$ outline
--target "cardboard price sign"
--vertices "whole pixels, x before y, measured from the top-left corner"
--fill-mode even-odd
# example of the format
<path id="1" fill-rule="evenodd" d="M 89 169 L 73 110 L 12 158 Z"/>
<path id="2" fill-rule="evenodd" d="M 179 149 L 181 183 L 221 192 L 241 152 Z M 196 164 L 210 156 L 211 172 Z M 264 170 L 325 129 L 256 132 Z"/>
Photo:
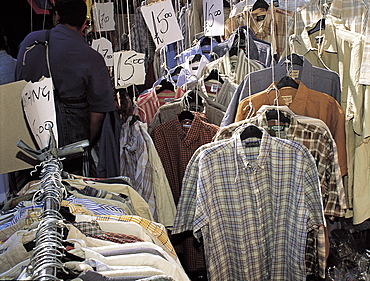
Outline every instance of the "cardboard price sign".
<path id="1" fill-rule="evenodd" d="M 91 47 L 100 53 L 103 57 L 107 66 L 112 66 L 114 65 L 113 58 L 113 52 L 112 43 L 107 39 L 103 37 L 100 38 L 95 40 L 93 40 Z"/>
<path id="2" fill-rule="evenodd" d="M 203 0 L 203 4 L 204 24 L 204 32 L 205 36 L 213 36 L 224 35 L 224 18 L 223 1 L 221 0 Z"/>
<path id="3" fill-rule="evenodd" d="M 178 24 L 171 0 L 166 0 L 164 1 L 160 1 L 150 5 L 144 6 L 141 8 L 142 14 L 154 41 L 156 45 L 157 50 L 169 44 L 183 39 L 182 33 Z"/>
<path id="4" fill-rule="evenodd" d="M 57 142 L 58 140 L 58 136 L 56 118 L 54 99 L 53 86 L 51 78 L 44 78 L 42 81 L 33 83 L 29 81 L 22 92 L 22 105 L 30 128 L 35 138 L 40 149 L 47 147 L 49 142 L 50 136 L 48 128 L 52 128 Z"/>
<path id="5" fill-rule="evenodd" d="M 108 2 L 106 3 L 95 3 L 92 8 L 95 25 L 96 28 L 98 32 L 107 31 L 114 31 L 115 29 L 114 12 L 113 2 Z"/>
<path id="6" fill-rule="evenodd" d="M 125 88 L 131 85 L 140 85 L 145 83 L 145 67 L 144 63 L 145 61 L 145 54 L 134 52 L 136 51 L 121 51 L 114 53 L 114 64 L 115 88 Z"/>

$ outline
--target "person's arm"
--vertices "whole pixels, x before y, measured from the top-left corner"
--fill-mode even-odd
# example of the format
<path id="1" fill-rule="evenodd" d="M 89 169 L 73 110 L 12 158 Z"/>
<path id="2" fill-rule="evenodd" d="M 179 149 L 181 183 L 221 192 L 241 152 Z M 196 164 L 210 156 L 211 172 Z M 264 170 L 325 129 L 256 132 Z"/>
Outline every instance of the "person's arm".
<path id="1" fill-rule="evenodd" d="M 105 113 L 90 112 L 90 140 L 89 138 L 91 148 L 95 146 L 97 143 L 100 137 L 101 132 L 104 119 Z"/>

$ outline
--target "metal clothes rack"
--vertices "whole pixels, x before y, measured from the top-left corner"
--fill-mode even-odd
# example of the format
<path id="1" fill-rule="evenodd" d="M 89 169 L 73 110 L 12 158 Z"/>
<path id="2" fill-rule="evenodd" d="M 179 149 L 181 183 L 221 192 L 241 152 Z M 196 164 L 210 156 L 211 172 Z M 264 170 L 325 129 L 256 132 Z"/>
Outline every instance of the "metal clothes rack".
<path id="1" fill-rule="evenodd" d="M 90 144 L 87 140 L 81 141 L 58 149 L 52 129 L 49 129 L 50 133 L 50 139 L 48 147 L 42 150 L 36 151 L 29 147 L 22 141 L 17 142 L 17 146 L 41 162 L 41 187 L 36 193 L 34 197 L 35 202 L 43 204 L 41 219 L 37 230 L 35 242 L 36 244 L 29 264 L 27 270 L 28 275 L 34 280 L 40 280 L 44 281 L 59 280 L 56 276 L 58 270 L 64 270 L 62 260 L 64 248 L 62 244 L 63 238 L 63 218 L 59 212 L 61 202 L 64 197 L 66 192 L 62 182 L 62 164 L 60 160 L 64 156 L 75 153 L 83 152 L 83 148 Z"/>

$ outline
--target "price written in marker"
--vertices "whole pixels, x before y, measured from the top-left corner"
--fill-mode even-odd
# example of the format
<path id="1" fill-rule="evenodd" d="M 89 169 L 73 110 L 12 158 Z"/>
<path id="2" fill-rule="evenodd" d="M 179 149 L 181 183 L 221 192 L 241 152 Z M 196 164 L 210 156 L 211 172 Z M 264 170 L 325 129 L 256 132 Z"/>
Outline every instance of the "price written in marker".
<path id="1" fill-rule="evenodd" d="M 107 31 L 111 31 L 115 30 L 114 13 L 113 2 L 108 2 L 106 3 L 95 3 L 92 8 L 95 25 L 96 28 L 98 32 Z"/>
<path id="2" fill-rule="evenodd" d="M 123 88 L 127 87 L 131 85 L 139 85 L 144 84 L 145 80 L 145 54 L 139 53 L 134 52 L 136 51 L 121 51 L 114 53 L 114 58 L 115 88 Z"/>
<path id="3" fill-rule="evenodd" d="M 91 47 L 100 53 L 103 57 L 107 66 L 112 66 L 114 65 L 113 56 L 113 52 L 112 43 L 107 39 L 103 37 L 100 38 L 96 40 L 93 40 Z"/>
<path id="4" fill-rule="evenodd" d="M 141 10 L 145 21 L 151 33 L 153 39 L 156 45 L 156 48 L 159 49 L 166 45 L 183 39 L 183 37 L 176 18 L 172 4 L 171 0 L 165 0 L 147 6 L 143 6 Z"/>
<path id="5" fill-rule="evenodd" d="M 224 35 L 224 22 L 223 1 L 221 0 L 203 0 L 203 4 L 204 24 L 204 32 L 205 36 L 219 36 Z"/>
<path id="6" fill-rule="evenodd" d="M 44 78 L 42 81 L 33 83 L 29 81 L 22 92 L 22 104 L 28 123 L 37 143 L 40 148 L 44 148 L 48 145 L 50 136 L 48 128 L 52 128 L 57 142 L 58 138 L 58 134 L 56 128 L 56 118 L 52 80 L 51 78 Z"/>

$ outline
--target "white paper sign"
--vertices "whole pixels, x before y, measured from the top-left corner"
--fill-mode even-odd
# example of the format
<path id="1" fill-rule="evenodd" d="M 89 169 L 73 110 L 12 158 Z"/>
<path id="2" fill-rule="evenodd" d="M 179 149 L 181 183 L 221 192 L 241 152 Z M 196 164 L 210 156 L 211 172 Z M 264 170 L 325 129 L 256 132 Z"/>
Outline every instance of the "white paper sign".
<path id="1" fill-rule="evenodd" d="M 224 35 L 224 17 L 223 4 L 223 0 L 203 0 L 203 4 L 204 24 L 204 35 L 207 36 L 219 36 Z"/>
<path id="2" fill-rule="evenodd" d="M 144 66 L 145 58 L 145 54 L 134 52 L 136 51 L 121 51 L 114 53 L 114 64 L 115 88 L 125 88 L 131 85 L 140 85 L 145 83 L 145 64 Z"/>
<path id="3" fill-rule="evenodd" d="M 42 149 L 49 145 L 50 134 L 48 128 L 52 128 L 56 141 L 58 141 L 57 127 L 54 100 L 54 96 L 51 78 L 44 78 L 42 81 L 33 83 L 29 81 L 22 92 L 22 104 L 28 123 L 40 149 Z"/>
<path id="4" fill-rule="evenodd" d="M 115 30 L 115 27 L 113 2 L 108 2 L 106 3 L 96 3 L 92 6 L 93 14 L 95 25 L 97 32 L 106 31 L 111 31 Z"/>
<path id="5" fill-rule="evenodd" d="M 164 1 L 160 1 L 150 5 L 144 6 L 141 7 L 142 14 L 154 41 L 156 45 L 157 50 L 168 44 L 178 41 L 183 39 L 182 33 L 178 24 L 171 0 L 166 0 Z"/>
<path id="6" fill-rule="evenodd" d="M 91 47 L 97 51 L 104 57 L 106 65 L 109 66 L 113 66 L 114 63 L 113 58 L 113 52 L 112 43 L 107 39 L 103 37 L 100 38 L 96 40 L 93 40 Z"/>

